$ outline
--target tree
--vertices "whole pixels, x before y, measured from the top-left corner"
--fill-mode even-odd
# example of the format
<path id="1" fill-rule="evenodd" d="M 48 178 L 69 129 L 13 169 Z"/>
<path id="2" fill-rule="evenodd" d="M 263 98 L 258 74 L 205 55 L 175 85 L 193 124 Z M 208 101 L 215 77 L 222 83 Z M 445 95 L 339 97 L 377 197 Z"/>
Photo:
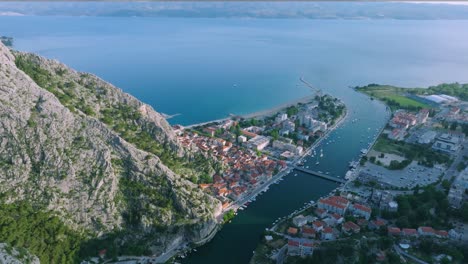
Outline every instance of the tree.
<path id="1" fill-rule="evenodd" d="M 279 136 L 279 132 L 278 129 L 273 129 L 270 134 L 270 135 L 274 140 L 278 140 Z"/>
<path id="2" fill-rule="evenodd" d="M 453 122 L 452 124 L 451 122 L 450 129 L 451 130 L 455 131 L 457 129 L 458 125 L 456 122 Z"/>
<path id="3" fill-rule="evenodd" d="M 468 221 L 468 203 L 466 202 L 465 202 L 462 207 L 461 210 L 461 216 L 463 221 L 466 222 Z"/>
<path id="4" fill-rule="evenodd" d="M 446 180 L 443 180 L 442 182 L 442 186 L 446 191 L 447 193 L 449 190 L 451 185 L 450 181 Z"/>

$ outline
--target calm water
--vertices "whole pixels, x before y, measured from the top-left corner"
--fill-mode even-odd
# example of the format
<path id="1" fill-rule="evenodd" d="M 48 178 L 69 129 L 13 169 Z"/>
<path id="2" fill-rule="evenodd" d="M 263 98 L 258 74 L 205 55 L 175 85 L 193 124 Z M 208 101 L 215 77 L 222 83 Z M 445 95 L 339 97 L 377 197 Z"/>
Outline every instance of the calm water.
<path id="1" fill-rule="evenodd" d="M 468 82 L 468 21 L 326 20 L 247 19 L 120 18 L 72 17 L 0 17 L 0 34 L 15 37 L 17 49 L 36 52 L 49 57 L 56 58 L 80 70 L 92 72 L 113 83 L 153 106 L 156 110 L 169 114 L 182 114 L 170 122 L 186 124 L 219 118 L 231 113 L 240 114 L 264 109 L 305 95 L 310 91 L 299 83 L 299 77 L 303 76 L 316 86 L 343 98 L 348 102 L 353 101 L 347 86 L 373 83 L 388 83 L 406 86 L 429 85 L 453 81 Z"/>
<path id="2" fill-rule="evenodd" d="M 360 21 L 332 20 L 180 19 L 138 18 L 0 17 L 0 35 L 14 36 L 17 49 L 36 52 L 45 56 L 58 59 L 79 70 L 92 72 L 113 83 L 164 113 L 181 115 L 171 120 L 172 123 L 189 124 L 224 117 L 230 113 L 240 114 L 265 109 L 309 94 L 310 90 L 299 83 L 299 77 L 304 76 L 306 80 L 346 102 L 350 111 L 349 121 L 329 136 L 333 143 L 321 145 L 325 154 L 317 167 L 312 159 L 309 164 L 313 169 L 330 172 L 330 175 L 343 176 L 349 162 L 357 157 L 361 148 L 365 147 L 378 128 L 384 125 L 385 107 L 353 91 L 347 87 L 371 83 L 382 83 L 406 86 L 424 86 L 446 82 L 468 82 L 468 21 L 426 21 L 364 20 Z M 229 224 L 209 243 L 190 256 L 184 263 L 247 263 L 263 231 L 277 218 L 290 213 L 307 201 L 314 200 L 332 190 L 337 185 L 306 175 L 288 175 L 281 184 L 272 186 L 268 192 L 260 197 Z M 355 118 L 360 118 L 356 123 L 349 122 Z"/>

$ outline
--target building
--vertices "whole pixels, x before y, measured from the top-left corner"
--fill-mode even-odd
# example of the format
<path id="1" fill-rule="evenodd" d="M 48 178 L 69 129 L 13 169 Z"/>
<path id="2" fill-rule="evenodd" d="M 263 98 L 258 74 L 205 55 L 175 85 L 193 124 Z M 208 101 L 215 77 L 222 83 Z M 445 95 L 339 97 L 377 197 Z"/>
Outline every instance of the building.
<path id="1" fill-rule="evenodd" d="M 331 215 L 331 218 L 334 219 L 335 223 L 337 224 L 341 224 L 344 220 L 343 216 L 342 216 L 338 214 L 335 213 Z"/>
<path id="2" fill-rule="evenodd" d="M 287 232 L 289 235 L 293 235 L 293 236 L 297 235 L 298 231 L 298 229 L 293 227 L 289 227 L 287 231 Z"/>
<path id="3" fill-rule="evenodd" d="M 343 215 L 344 215 L 349 205 L 349 201 L 346 199 L 340 196 L 332 196 L 322 199 L 320 199 L 317 204 L 318 208 L 320 208 L 336 213 Z"/>
<path id="4" fill-rule="evenodd" d="M 348 221 L 349 222 L 345 222 L 342 226 L 342 232 L 349 235 L 350 234 L 355 233 L 359 233 L 360 231 L 360 227 L 356 224 L 354 222 Z"/>
<path id="5" fill-rule="evenodd" d="M 303 148 L 299 146 L 295 146 L 294 144 L 281 141 L 277 140 L 274 140 L 272 146 L 275 148 L 281 150 L 288 151 L 294 154 L 295 155 L 301 155 L 303 151 Z"/>
<path id="6" fill-rule="evenodd" d="M 318 232 L 322 230 L 323 230 L 324 226 L 324 222 L 320 221 L 314 221 L 312 224 L 314 230 Z"/>
<path id="7" fill-rule="evenodd" d="M 374 220 L 370 222 L 369 223 L 369 229 L 375 230 L 376 229 L 380 229 L 382 227 L 386 226 L 387 222 L 385 220 L 381 219 L 377 219 L 375 220 Z"/>
<path id="8" fill-rule="evenodd" d="M 406 135 L 408 134 L 404 128 L 394 128 L 393 130 L 388 133 L 388 138 L 392 140 L 399 141 L 400 141 L 404 140 Z"/>
<path id="9" fill-rule="evenodd" d="M 436 235 L 435 230 L 431 227 L 426 227 L 422 226 L 424 227 L 419 227 L 418 230 L 419 235 L 426 236 L 434 236 Z"/>
<path id="10" fill-rule="evenodd" d="M 301 113 L 299 116 L 299 121 L 300 125 L 302 125 L 308 128 L 314 133 L 315 133 L 318 131 L 326 131 L 327 129 L 327 124 L 323 122 L 316 120 L 310 115 L 305 113 Z"/>
<path id="11" fill-rule="evenodd" d="M 285 113 L 281 113 L 277 115 L 275 119 L 275 123 L 279 124 L 280 123 L 288 119 L 288 115 Z"/>
<path id="12" fill-rule="evenodd" d="M 429 109 L 424 108 L 426 109 L 421 109 L 416 116 L 417 117 L 417 121 L 419 124 L 423 124 L 426 123 L 427 120 L 429 116 L 430 111 L 429 110 Z"/>
<path id="13" fill-rule="evenodd" d="M 453 239 L 454 240 L 462 240 L 463 235 L 455 230 L 456 229 L 451 229 L 450 231 L 449 229 L 448 235 L 449 233 L 449 238 Z"/>
<path id="14" fill-rule="evenodd" d="M 449 192 L 448 197 L 448 201 L 451 206 L 452 207 L 457 209 L 461 208 L 465 191 L 463 188 L 457 188 L 453 186 L 452 187 Z"/>
<path id="15" fill-rule="evenodd" d="M 321 208 L 317 208 L 316 210 L 315 208 L 315 213 L 319 218 L 323 218 L 327 215 L 327 211 L 326 210 Z"/>
<path id="16" fill-rule="evenodd" d="M 406 237 L 417 237 L 419 234 L 417 230 L 415 229 L 407 228 L 403 228 L 401 232 L 401 236 L 402 235 Z"/>
<path id="17" fill-rule="evenodd" d="M 399 111 L 395 113 L 393 117 L 389 123 L 390 126 L 394 128 L 405 129 L 409 128 L 411 126 L 415 126 L 417 122 L 417 118 L 414 114 L 408 113 L 404 111 Z"/>
<path id="18" fill-rule="evenodd" d="M 237 139 L 238 139 L 238 143 L 243 143 L 247 141 L 247 138 L 245 136 L 239 135 Z"/>
<path id="19" fill-rule="evenodd" d="M 391 212 L 397 212 L 398 210 L 398 203 L 395 201 L 390 201 L 388 204 L 387 210 Z"/>
<path id="20" fill-rule="evenodd" d="M 321 234 L 321 238 L 324 240 L 334 240 L 335 238 L 334 230 L 330 227 L 325 227 L 322 232 Z"/>
<path id="21" fill-rule="evenodd" d="M 247 142 L 249 147 L 255 150 L 262 150 L 270 143 L 270 139 L 269 137 L 261 136 L 257 136 L 253 138 L 252 138 Z"/>
<path id="22" fill-rule="evenodd" d="M 457 135 L 453 133 L 443 133 L 438 137 L 432 147 L 433 149 L 444 152 L 451 153 L 457 152 L 460 148 L 463 139 L 461 135 Z"/>
<path id="23" fill-rule="evenodd" d="M 441 238 L 448 238 L 449 236 L 448 232 L 444 230 L 439 230 L 435 231 L 435 233 L 436 237 Z"/>
<path id="24" fill-rule="evenodd" d="M 388 227 L 387 230 L 389 235 L 395 236 L 399 236 L 401 233 L 401 232 L 400 228 L 396 227 Z"/>
<path id="25" fill-rule="evenodd" d="M 307 256 L 311 256 L 313 253 L 315 246 L 315 245 L 312 240 L 302 239 L 289 239 L 287 249 L 288 247 L 288 252 L 287 254 L 291 256 L 300 256 L 302 257 Z"/>
<path id="26" fill-rule="evenodd" d="M 306 226 L 305 225 L 302 229 L 302 236 L 308 238 L 315 238 L 316 236 L 316 232 L 313 228 Z"/>
<path id="27" fill-rule="evenodd" d="M 370 217 L 372 212 L 371 208 L 357 203 L 350 205 L 350 211 L 355 215 L 361 216 L 367 220 L 369 220 Z"/>
<path id="28" fill-rule="evenodd" d="M 291 132 L 291 133 L 295 131 L 295 123 L 289 120 L 285 121 L 282 124 L 283 129 L 285 129 L 290 132 Z"/>
<path id="29" fill-rule="evenodd" d="M 216 128 L 212 127 L 207 127 L 203 129 L 203 132 L 207 133 L 208 135 L 212 137 L 214 136 L 216 132 Z"/>
<path id="30" fill-rule="evenodd" d="M 427 131 L 420 136 L 419 135 L 418 142 L 420 144 L 428 144 L 432 143 L 437 135 L 438 134 L 434 131 L 430 130 L 428 131 Z"/>
<path id="31" fill-rule="evenodd" d="M 307 224 L 310 219 L 309 217 L 306 217 L 302 215 L 299 215 L 293 218 L 293 224 L 298 227 L 300 227 L 306 224 Z"/>

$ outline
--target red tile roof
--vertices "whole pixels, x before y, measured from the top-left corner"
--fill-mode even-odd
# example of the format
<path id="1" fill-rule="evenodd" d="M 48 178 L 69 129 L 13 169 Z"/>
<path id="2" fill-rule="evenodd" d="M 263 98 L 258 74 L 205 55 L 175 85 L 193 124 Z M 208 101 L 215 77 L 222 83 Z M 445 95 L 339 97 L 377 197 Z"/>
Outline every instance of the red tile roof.
<path id="1" fill-rule="evenodd" d="M 403 228 L 402 231 L 404 235 L 417 235 L 417 230 L 415 229 Z"/>
<path id="2" fill-rule="evenodd" d="M 384 220 L 378 219 L 371 222 L 373 223 L 373 224 L 377 226 L 384 226 L 386 224 Z"/>
<path id="3" fill-rule="evenodd" d="M 360 204 L 358 204 L 357 203 L 353 205 L 354 208 L 358 210 L 366 212 L 371 213 L 372 209 L 368 207 Z"/>
<path id="4" fill-rule="evenodd" d="M 336 219 L 337 220 L 342 219 L 340 218 L 344 218 L 339 214 L 335 213 L 331 215 L 333 216 L 332 217 Z"/>
<path id="5" fill-rule="evenodd" d="M 395 227 L 388 227 L 388 233 L 393 234 L 400 234 L 401 232 L 401 230 L 399 228 Z"/>
<path id="6" fill-rule="evenodd" d="M 294 235 L 298 233 L 298 229 L 293 227 L 289 227 L 287 231 L 288 233 Z"/>
<path id="7" fill-rule="evenodd" d="M 300 243 L 299 242 L 299 241 L 292 240 L 288 240 L 288 246 L 294 246 L 298 247 Z"/>
<path id="8" fill-rule="evenodd" d="M 321 232 L 324 233 L 333 233 L 333 229 L 330 227 L 325 227 L 323 231 Z"/>
<path id="9" fill-rule="evenodd" d="M 448 232 L 444 230 L 440 230 L 436 231 L 436 234 L 443 237 L 447 237 L 448 236 Z"/>
<path id="10" fill-rule="evenodd" d="M 425 233 L 435 233 L 435 230 L 431 227 L 419 227 L 421 230 L 422 231 Z"/>
<path id="11" fill-rule="evenodd" d="M 315 227 L 320 227 L 324 226 L 324 223 L 320 221 L 314 221 L 313 224 Z"/>
<path id="12" fill-rule="evenodd" d="M 307 227 L 303 227 L 302 229 L 302 233 L 311 235 L 315 235 L 316 233 L 314 229 L 312 228 Z"/>
<path id="13" fill-rule="evenodd" d="M 350 221 L 347 222 L 346 221 L 343 225 L 343 229 L 346 231 L 347 230 L 360 230 L 360 227 L 354 223 Z"/>

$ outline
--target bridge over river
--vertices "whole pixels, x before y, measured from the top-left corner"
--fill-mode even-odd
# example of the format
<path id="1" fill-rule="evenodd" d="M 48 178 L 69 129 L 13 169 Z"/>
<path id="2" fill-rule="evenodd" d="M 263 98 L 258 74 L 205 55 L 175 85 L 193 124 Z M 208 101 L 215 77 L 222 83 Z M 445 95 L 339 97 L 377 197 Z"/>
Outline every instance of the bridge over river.
<path id="1" fill-rule="evenodd" d="M 338 183 L 343 183 L 347 182 L 343 179 L 331 176 L 318 172 L 306 169 L 302 167 L 295 166 L 294 169 L 295 170 L 302 172 L 307 174 L 325 179 L 331 181 Z"/>

